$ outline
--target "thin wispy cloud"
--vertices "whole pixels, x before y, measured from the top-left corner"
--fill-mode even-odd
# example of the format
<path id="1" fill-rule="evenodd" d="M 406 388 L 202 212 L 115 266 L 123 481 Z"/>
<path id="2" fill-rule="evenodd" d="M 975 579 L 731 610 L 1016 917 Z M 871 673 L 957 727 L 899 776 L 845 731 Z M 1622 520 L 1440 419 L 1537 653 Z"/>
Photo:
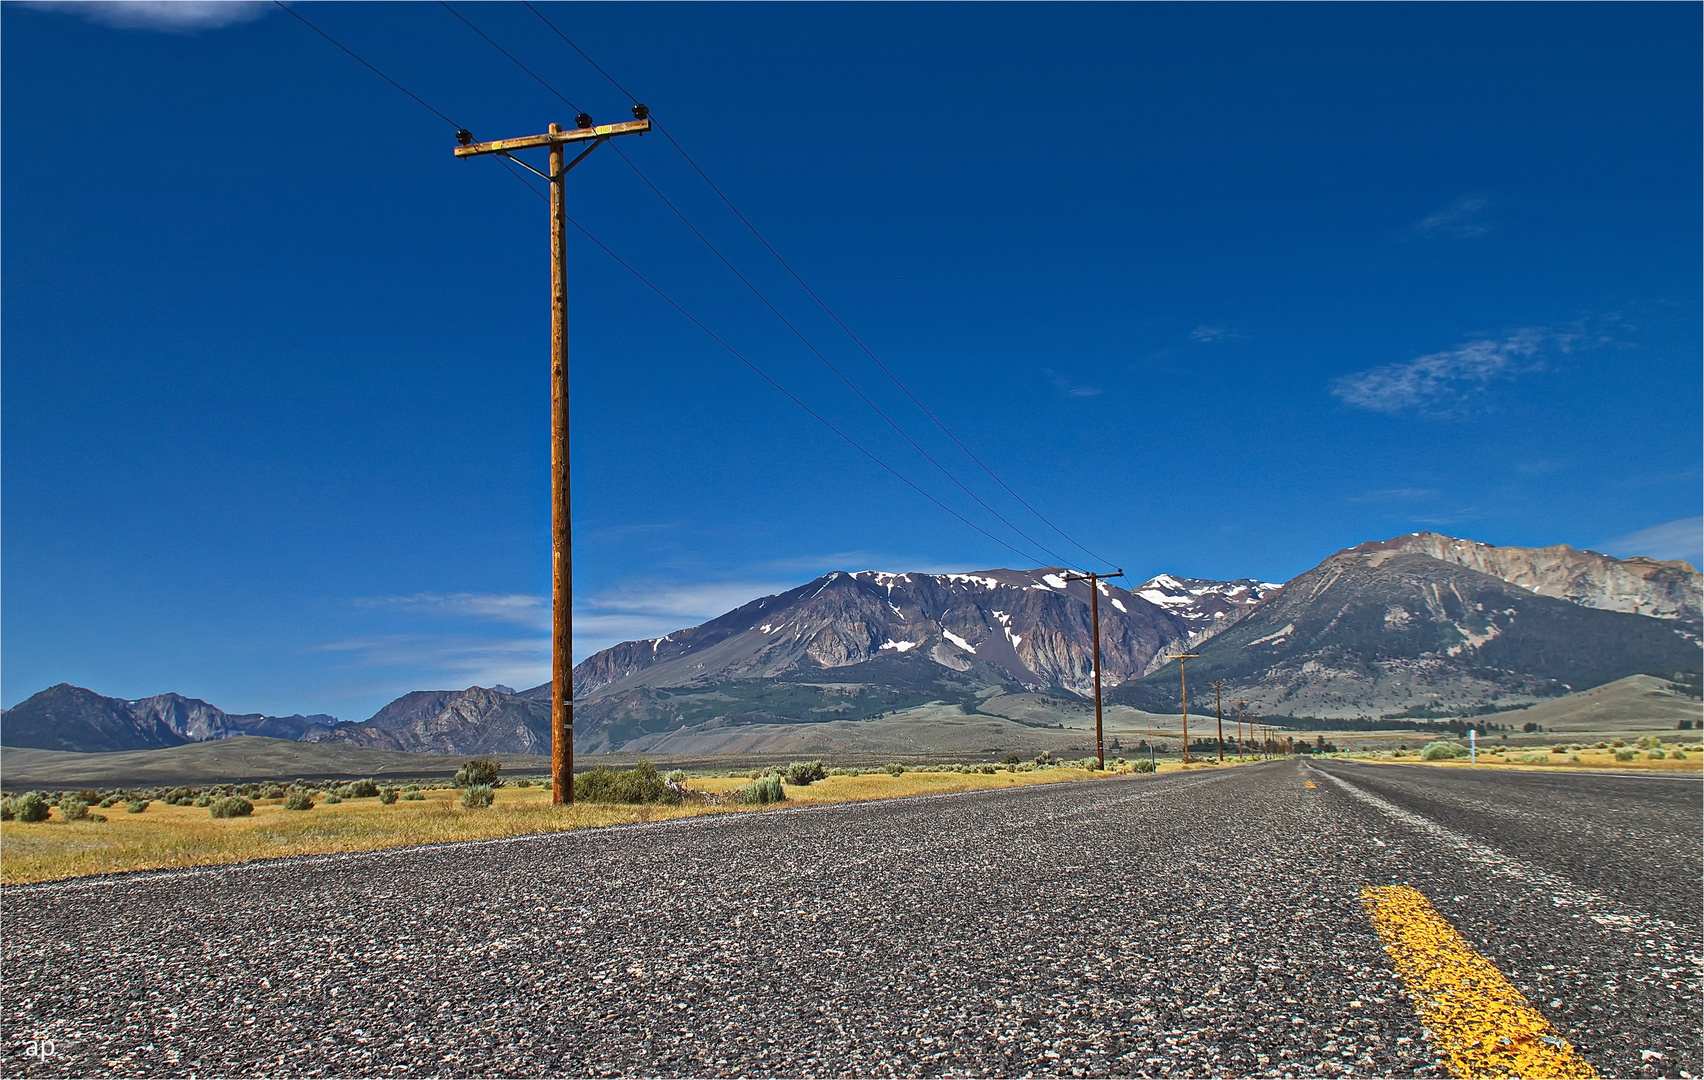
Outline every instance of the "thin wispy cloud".
<path id="1" fill-rule="evenodd" d="M 356 598 L 353 602 L 356 607 L 368 610 L 383 610 L 426 617 L 446 619 L 474 619 L 509 623 L 533 629 L 549 630 L 550 624 L 549 597 L 527 594 L 434 593 L 423 592 L 404 596 L 372 597 Z"/>
<path id="2" fill-rule="evenodd" d="M 275 6 L 271 3 L 248 0 L 82 0 L 24 0 L 25 7 L 74 15 L 90 22 L 119 29 L 142 29 L 181 34 L 188 34 L 256 20 L 265 16 Z"/>
<path id="3" fill-rule="evenodd" d="M 1471 196 L 1459 199 L 1447 207 L 1428 215 L 1411 225 L 1404 233 L 1404 239 L 1446 238 L 1467 239 L 1483 235 L 1490 230 L 1483 216 L 1489 202 L 1483 197 Z"/>
<path id="4" fill-rule="evenodd" d="M 1511 380 L 1541 367 L 1540 351 L 1550 337 L 1542 330 L 1523 329 L 1501 340 L 1481 339 L 1447 351 L 1429 354 L 1407 362 L 1386 365 L 1340 377 L 1331 384 L 1331 393 L 1350 406 L 1387 414 L 1410 412 L 1438 416 L 1452 415 L 1494 383 Z M 1565 340 L 1558 346 L 1565 352 L 1569 346 Z"/>
<path id="5" fill-rule="evenodd" d="M 1435 497 L 1439 493 L 1431 489 L 1407 488 L 1393 488 L 1364 493 L 1360 495 L 1347 497 L 1345 501 L 1355 504 L 1370 504 L 1408 502 Z"/>
<path id="6" fill-rule="evenodd" d="M 1642 529 L 1602 542 L 1595 549 L 1619 557 L 1644 556 L 1661 560 L 1684 559 L 1696 568 L 1704 565 L 1704 515 L 1674 520 Z"/>
<path id="7" fill-rule="evenodd" d="M 1043 373 L 1047 375 L 1054 387 L 1067 397 L 1078 398 L 1092 397 L 1103 393 L 1100 388 L 1076 383 L 1062 376 L 1050 368 L 1043 368 Z"/>
<path id="8" fill-rule="evenodd" d="M 1219 326 L 1203 325 L 1194 329 L 1189 336 L 1194 340 L 1201 343 L 1214 343 L 1224 341 L 1241 339 L 1243 335 L 1233 329 Z"/>
<path id="9" fill-rule="evenodd" d="M 354 668 L 402 671 L 434 684 L 429 686 L 411 685 L 413 689 L 459 689 L 475 685 L 488 687 L 500 684 L 524 689 L 548 680 L 550 673 L 549 637 L 483 638 L 449 635 L 393 634 L 353 638 L 321 645 L 315 651 L 344 655 L 346 665 Z"/>

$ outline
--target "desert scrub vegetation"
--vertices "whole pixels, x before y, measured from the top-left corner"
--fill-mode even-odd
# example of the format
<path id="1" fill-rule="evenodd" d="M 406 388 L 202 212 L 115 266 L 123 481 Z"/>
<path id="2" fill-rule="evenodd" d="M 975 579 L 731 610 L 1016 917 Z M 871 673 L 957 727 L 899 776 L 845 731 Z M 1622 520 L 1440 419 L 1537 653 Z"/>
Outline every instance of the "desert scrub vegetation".
<path id="1" fill-rule="evenodd" d="M 821 760 L 809 762 L 794 762 L 789 765 L 784 774 L 785 784 L 801 787 L 808 786 L 815 781 L 825 780 L 827 775 Z"/>
<path id="2" fill-rule="evenodd" d="M 763 805 L 787 801 L 780 775 L 770 774 L 751 781 L 740 793 L 740 802 L 750 805 Z"/>
<path id="3" fill-rule="evenodd" d="M 29 792 L 8 802 L 11 813 L 18 821 L 29 823 L 37 823 L 46 821 L 50 814 L 50 808 L 46 799 L 39 792 Z"/>
<path id="4" fill-rule="evenodd" d="M 1437 740 L 1424 747 L 1420 753 L 1421 758 L 1428 761 L 1449 760 L 1469 755 L 1469 749 L 1458 742 L 1447 740 Z"/>
<path id="5" fill-rule="evenodd" d="M 209 805 L 210 817 L 217 819 L 227 819 L 250 816 L 253 812 L 253 804 L 241 796 L 232 795 L 219 798 Z"/>
<path id="6" fill-rule="evenodd" d="M 293 791 L 284 798 L 282 809 L 290 811 L 304 811 L 313 809 L 315 804 L 310 795 L 304 791 Z"/>
<path id="7" fill-rule="evenodd" d="M 481 757 L 469 760 L 457 771 L 451 783 L 457 788 L 467 788 L 475 786 L 497 787 L 502 785 L 498 775 L 501 769 L 501 764 L 488 758 Z"/>
<path id="8" fill-rule="evenodd" d="M 380 789 L 378 793 L 378 797 L 381 804 L 386 805 L 392 805 L 398 801 L 399 794 L 397 789 L 393 787 L 387 786 Z"/>
<path id="9" fill-rule="evenodd" d="M 665 779 L 650 761 L 641 760 L 631 770 L 616 770 L 601 766 L 575 776 L 573 790 L 575 800 L 594 803 L 629 804 L 679 805 L 684 798 L 684 789 L 679 782 Z"/>
<path id="10" fill-rule="evenodd" d="M 463 807 L 471 809 L 482 809 L 490 807 L 494 801 L 494 788 L 488 784 L 473 784 L 465 787 L 462 792 L 459 801 Z"/>

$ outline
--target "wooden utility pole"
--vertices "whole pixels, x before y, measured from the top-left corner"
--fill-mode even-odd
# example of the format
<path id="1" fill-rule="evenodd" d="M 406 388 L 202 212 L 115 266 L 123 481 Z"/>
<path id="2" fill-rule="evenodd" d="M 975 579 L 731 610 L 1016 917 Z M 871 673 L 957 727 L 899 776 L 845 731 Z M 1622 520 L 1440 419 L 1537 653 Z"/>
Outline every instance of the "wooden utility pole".
<path id="1" fill-rule="evenodd" d="M 1106 574 L 1091 572 L 1084 574 L 1065 574 L 1063 580 L 1068 581 L 1089 581 L 1091 593 L 1091 616 L 1093 627 L 1093 657 L 1097 756 L 1100 768 L 1105 769 L 1104 745 L 1102 734 L 1102 688 L 1100 632 L 1098 613 L 1098 583 L 1104 579 L 1122 577 L 1124 573 L 1121 568 L 1116 573 Z"/>
<path id="2" fill-rule="evenodd" d="M 1222 764 L 1224 759 L 1223 748 L 1223 727 L 1221 690 L 1223 683 L 1229 680 L 1216 680 L 1210 682 L 1215 688 L 1216 715 L 1217 719 L 1218 761 Z"/>
<path id="3" fill-rule="evenodd" d="M 1188 726 L 1186 664 L 1187 658 L 1195 658 L 1198 654 L 1171 654 L 1166 658 L 1178 660 L 1180 664 L 1180 679 L 1182 686 L 1182 731 L 1183 751 L 1182 764 L 1190 764 L 1190 749 L 1188 733 Z"/>
<path id="4" fill-rule="evenodd" d="M 645 105 L 633 106 L 634 121 L 596 127 L 587 113 L 578 114 L 575 129 L 565 130 L 553 122 L 545 134 L 476 144 L 466 129 L 457 132 L 456 158 L 499 155 L 550 182 L 551 313 L 551 443 L 553 611 L 552 634 L 552 802 L 559 805 L 573 803 L 571 558 L 567 277 L 566 254 L 566 174 L 611 137 L 648 132 L 652 126 Z M 512 156 L 514 151 L 537 148 L 549 150 L 547 174 Z M 589 144 L 571 161 L 564 164 L 564 148 L 567 143 Z"/>

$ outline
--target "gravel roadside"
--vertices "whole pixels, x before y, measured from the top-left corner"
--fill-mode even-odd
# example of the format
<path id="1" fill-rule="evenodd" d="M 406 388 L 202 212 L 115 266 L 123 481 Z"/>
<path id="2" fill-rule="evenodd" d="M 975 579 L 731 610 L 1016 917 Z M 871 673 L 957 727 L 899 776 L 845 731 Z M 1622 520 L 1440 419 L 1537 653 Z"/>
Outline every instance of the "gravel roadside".
<path id="1" fill-rule="evenodd" d="M 1323 775 L 1293 761 L 1259 766 L 592 830 L 497 842 L 3 889 L 0 916 L 6 977 L 0 997 L 8 1072 L 15 1075 L 737 1074 L 1018 1075 L 1440 1075 L 1416 1019 L 1358 902 L 1362 886 L 1404 876 L 1428 893 L 1454 888 L 1435 837 L 1409 837 Z M 31 1040 L 52 1039 L 54 1057 L 26 1057 Z M 1459 904 L 1450 916 L 1478 918 L 1481 909 Z"/>

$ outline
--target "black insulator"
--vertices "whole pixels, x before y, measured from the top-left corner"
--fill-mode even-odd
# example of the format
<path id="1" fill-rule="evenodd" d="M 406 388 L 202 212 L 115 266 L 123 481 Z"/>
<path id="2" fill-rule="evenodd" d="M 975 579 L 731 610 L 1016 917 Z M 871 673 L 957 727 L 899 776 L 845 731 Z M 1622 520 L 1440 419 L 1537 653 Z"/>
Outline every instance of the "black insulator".
<path id="1" fill-rule="evenodd" d="M 582 112 L 577 115 L 576 120 L 577 127 L 584 129 L 589 128 L 593 126 L 593 119 L 588 113 Z"/>
<path id="2" fill-rule="evenodd" d="M 468 129 L 458 129 L 456 133 L 456 137 L 459 144 L 465 146 L 470 145 L 473 141 L 473 135 Z"/>
<path id="3" fill-rule="evenodd" d="M 642 103 L 635 103 L 632 108 L 632 114 L 636 120 L 644 120 L 648 118 L 649 114 L 648 106 Z"/>

